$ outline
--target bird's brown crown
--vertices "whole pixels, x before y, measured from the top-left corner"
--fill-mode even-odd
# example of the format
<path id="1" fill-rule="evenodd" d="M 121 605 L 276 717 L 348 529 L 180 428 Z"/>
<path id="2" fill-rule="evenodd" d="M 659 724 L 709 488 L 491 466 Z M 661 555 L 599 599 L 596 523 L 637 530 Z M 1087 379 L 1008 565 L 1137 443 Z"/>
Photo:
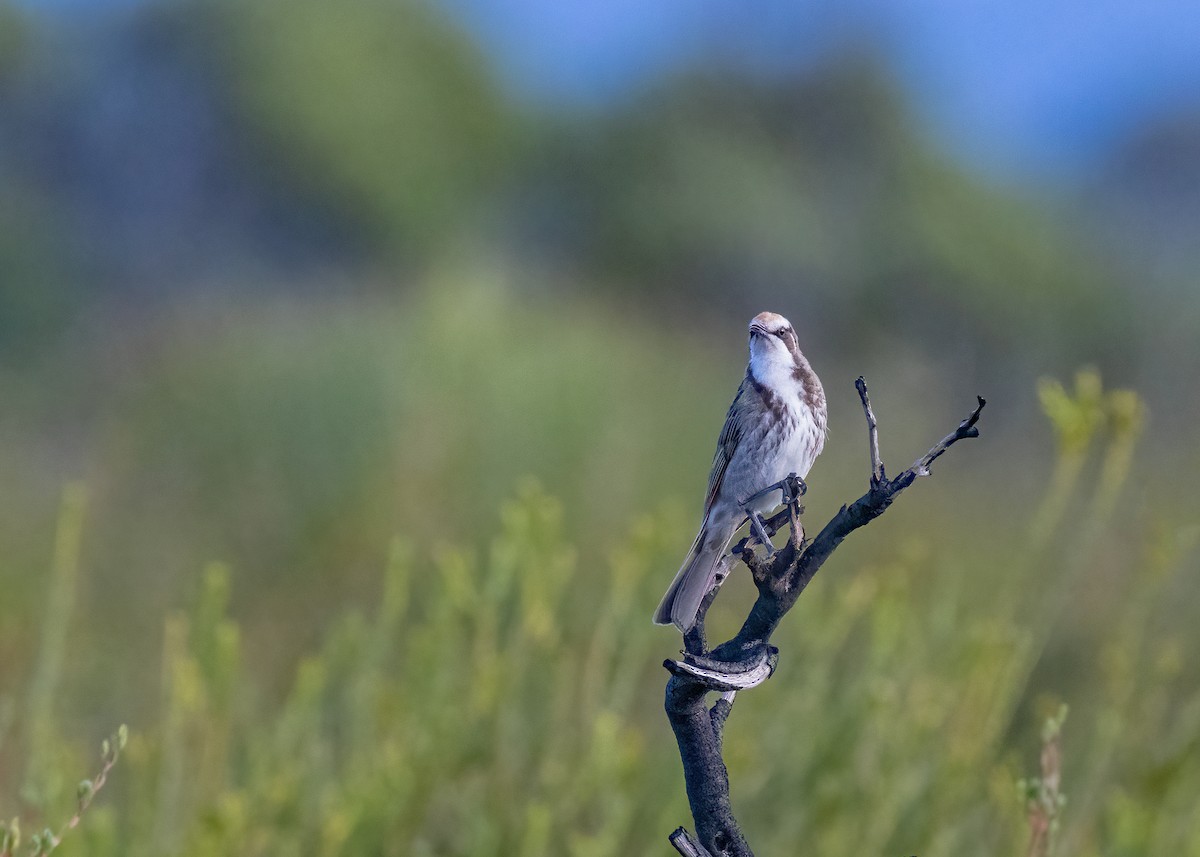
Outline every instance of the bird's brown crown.
<path id="1" fill-rule="evenodd" d="M 764 311 L 755 316 L 751 321 L 749 325 L 750 329 L 758 328 L 772 334 L 791 326 L 786 318 L 774 312 Z"/>

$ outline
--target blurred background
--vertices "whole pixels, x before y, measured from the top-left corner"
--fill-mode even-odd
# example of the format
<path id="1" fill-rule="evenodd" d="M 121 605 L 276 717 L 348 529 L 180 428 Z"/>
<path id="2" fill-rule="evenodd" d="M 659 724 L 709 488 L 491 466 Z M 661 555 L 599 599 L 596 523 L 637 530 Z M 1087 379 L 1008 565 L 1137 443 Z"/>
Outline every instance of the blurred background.
<path id="1" fill-rule="evenodd" d="M 1200 695 L 1196 624 L 1200 396 L 1200 14 L 1190 2 L 655 3 L 462 0 L 0 0 L 0 818 L 20 814 L 27 832 L 66 821 L 101 738 L 126 721 L 133 738 L 64 854 L 666 854 L 665 835 L 690 818 L 660 696 L 677 638 L 648 619 L 694 535 L 714 441 L 744 368 L 746 321 L 763 308 L 789 316 L 830 397 L 831 438 L 809 481 L 810 529 L 865 490 L 869 468 L 854 378 L 869 380 L 889 470 L 899 472 L 987 396 L 982 439 L 958 446 L 890 512 L 844 545 L 787 619 L 775 679 L 738 702 L 726 733 L 735 807 L 762 853 L 1020 853 L 1027 835 L 1017 778 L 1037 773 L 1039 723 L 1067 701 L 1060 853 L 1199 855 Z M 733 632 L 752 595 L 737 578 L 712 615 L 717 632 Z"/>

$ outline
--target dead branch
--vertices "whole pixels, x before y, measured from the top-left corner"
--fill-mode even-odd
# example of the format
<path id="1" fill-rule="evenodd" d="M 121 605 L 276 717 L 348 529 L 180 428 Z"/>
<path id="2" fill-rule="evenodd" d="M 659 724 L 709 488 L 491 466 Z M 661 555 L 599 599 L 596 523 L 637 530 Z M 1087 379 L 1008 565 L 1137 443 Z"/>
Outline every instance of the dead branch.
<path id="1" fill-rule="evenodd" d="M 929 475 L 931 463 L 958 441 L 980 435 L 976 425 L 986 401 L 979 396 L 977 407 L 960 425 L 896 478 L 888 480 L 879 453 L 876 422 L 864 379 L 856 380 L 868 427 L 871 464 L 870 488 L 865 495 L 839 511 L 809 544 L 797 530 L 801 509 L 797 500 L 765 522 L 771 536 L 786 522 L 792 528 L 788 543 L 767 559 L 754 552 L 755 537 L 743 538 L 723 561 L 715 584 L 703 601 L 694 627 L 684 637 L 684 658 L 663 662 L 671 675 L 666 687 L 665 709 L 675 735 L 683 765 L 686 787 L 697 835 L 695 840 L 681 827 L 669 839 L 681 854 L 715 857 L 753 857 L 732 812 L 727 771 L 722 757 L 722 734 L 736 691 L 752 688 L 771 677 L 780 651 L 769 643 L 773 632 L 825 561 L 849 534 L 867 524 L 887 510 L 898 495 L 919 477 Z M 731 639 L 708 651 L 704 627 L 706 614 L 731 566 L 740 559 L 751 571 L 759 594 L 739 632 Z M 724 694 L 710 710 L 705 701 L 710 690 Z"/>

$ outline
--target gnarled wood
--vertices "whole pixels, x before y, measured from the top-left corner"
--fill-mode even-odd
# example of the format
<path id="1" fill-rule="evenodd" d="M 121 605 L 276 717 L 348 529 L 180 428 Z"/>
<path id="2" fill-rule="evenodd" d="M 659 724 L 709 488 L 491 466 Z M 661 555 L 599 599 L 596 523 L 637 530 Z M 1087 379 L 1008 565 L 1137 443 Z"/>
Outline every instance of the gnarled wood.
<path id="1" fill-rule="evenodd" d="M 986 400 L 979 396 L 976 409 L 955 429 L 895 479 L 888 480 L 879 454 L 877 426 L 863 378 L 856 381 L 868 426 L 871 470 L 868 492 L 835 515 L 809 544 L 796 532 L 801 509 L 795 497 L 787 508 L 767 521 L 769 533 L 786 522 L 793 528 L 787 544 L 766 559 L 752 551 L 753 539 L 741 540 L 722 564 L 724 573 L 738 558 L 750 568 L 759 594 L 738 634 L 708 652 L 704 627 L 706 613 L 716 596 L 725 575 L 721 573 L 701 605 L 696 624 L 684 637 L 685 658 L 663 662 L 672 675 L 666 686 L 665 709 L 678 743 L 697 840 L 680 827 L 671 837 L 671 842 L 681 854 L 707 854 L 711 857 L 754 857 L 732 813 L 727 770 L 722 757 L 722 732 L 732 706 L 734 692 L 757 686 L 773 673 L 779 650 L 769 644 L 772 633 L 823 564 L 849 534 L 878 517 L 919 477 L 929 475 L 930 464 L 960 440 L 979 436 L 977 424 Z M 710 690 L 724 693 L 710 710 L 705 699 Z"/>

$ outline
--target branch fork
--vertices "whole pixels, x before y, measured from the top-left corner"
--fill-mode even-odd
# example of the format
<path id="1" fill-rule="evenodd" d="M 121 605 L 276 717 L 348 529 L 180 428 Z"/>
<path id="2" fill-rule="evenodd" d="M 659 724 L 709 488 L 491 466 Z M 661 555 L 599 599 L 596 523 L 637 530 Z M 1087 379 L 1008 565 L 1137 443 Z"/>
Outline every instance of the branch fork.
<path id="1" fill-rule="evenodd" d="M 757 687 L 774 673 L 780 651 L 770 643 L 770 636 L 822 565 L 848 535 L 881 515 L 902 491 L 920 477 L 929 476 L 932 463 L 958 441 L 979 436 L 977 424 L 986 401 L 978 396 L 976 408 L 949 434 L 894 479 L 888 479 L 879 451 L 878 427 L 863 377 L 855 381 L 866 418 L 871 469 L 868 492 L 848 506 L 844 505 L 809 543 L 799 520 L 804 510 L 799 501 L 807 487 L 783 486 L 785 507 L 737 543 L 719 564 L 715 582 L 701 604 L 695 625 L 685 634 L 683 659 L 663 661 L 671 676 L 666 685 L 665 708 L 680 750 L 689 801 L 696 826 L 696 838 L 681 827 L 669 837 L 678 853 L 698 857 L 753 857 L 732 812 L 727 772 L 722 757 L 723 730 L 737 691 Z M 750 569 L 759 595 L 737 635 L 709 651 L 705 631 L 705 616 L 733 565 L 739 560 Z M 786 523 L 789 527 L 789 543 L 776 551 L 769 540 Z M 704 700 L 710 691 L 723 694 L 710 708 Z M 764 546 L 766 556 L 756 553 L 755 546 Z"/>

